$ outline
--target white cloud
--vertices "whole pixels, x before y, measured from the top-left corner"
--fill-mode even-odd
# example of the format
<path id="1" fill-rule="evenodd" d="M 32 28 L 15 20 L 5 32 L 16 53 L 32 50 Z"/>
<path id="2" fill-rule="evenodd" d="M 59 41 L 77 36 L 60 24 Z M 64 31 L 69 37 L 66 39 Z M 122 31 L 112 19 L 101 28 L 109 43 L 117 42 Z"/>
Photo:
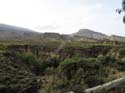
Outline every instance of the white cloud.
<path id="1" fill-rule="evenodd" d="M 103 4 L 99 3 L 97 3 L 96 5 L 95 3 L 95 8 L 100 8 L 98 9 L 103 8 Z"/>

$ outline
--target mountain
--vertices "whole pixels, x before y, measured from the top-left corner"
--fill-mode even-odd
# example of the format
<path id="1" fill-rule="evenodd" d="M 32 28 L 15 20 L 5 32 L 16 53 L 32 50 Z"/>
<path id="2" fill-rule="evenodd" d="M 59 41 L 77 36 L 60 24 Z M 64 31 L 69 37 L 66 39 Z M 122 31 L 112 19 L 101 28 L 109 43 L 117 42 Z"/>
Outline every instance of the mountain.
<path id="1" fill-rule="evenodd" d="M 81 29 L 77 32 L 70 35 L 61 34 L 57 33 L 48 33 L 50 32 L 43 33 L 39 33 L 35 31 L 25 28 L 9 25 L 4 24 L 0 24 L 0 38 L 1 42 L 3 40 L 19 40 L 17 41 L 22 40 L 36 40 L 34 41 L 43 40 L 41 41 L 45 40 L 49 40 L 54 41 L 58 40 L 71 41 L 78 41 L 93 42 L 97 42 L 102 40 L 109 41 L 114 41 L 125 42 L 125 37 L 117 36 L 116 35 L 108 36 L 102 33 L 98 32 L 88 29 Z"/>
<path id="2" fill-rule="evenodd" d="M 4 24 L 0 24 L 0 32 L 4 32 L 2 31 L 7 32 L 35 32 L 32 30 L 20 27 L 10 25 Z"/>
<path id="3" fill-rule="evenodd" d="M 125 42 L 125 37 L 113 35 L 111 37 L 110 35 L 110 40 L 113 41 Z"/>
<path id="4" fill-rule="evenodd" d="M 54 40 L 61 40 L 68 41 L 72 41 L 74 37 L 70 36 L 71 35 L 66 35 L 57 33 L 53 33 L 47 32 L 46 33 L 42 33 L 41 36 L 43 38 Z"/>
<path id="5" fill-rule="evenodd" d="M 76 36 L 81 36 L 89 38 L 91 38 L 99 40 L 108 39 L 108 36 L 104 34 L 98 32 L 92 31 L 94 30 L 84 29 L 80 29 L 79 31 L 71 35 Z"/>
<path id="6" fill-rule="evenodd" d="M 4 24 L 0 24 L 0 39 L 4 39 L 8 40 L 13 39 L 29 39 L 33 37 L 35 37 L 39 34 L 38 33 L 32 30 L 20 27 L 9 25 Z"/>

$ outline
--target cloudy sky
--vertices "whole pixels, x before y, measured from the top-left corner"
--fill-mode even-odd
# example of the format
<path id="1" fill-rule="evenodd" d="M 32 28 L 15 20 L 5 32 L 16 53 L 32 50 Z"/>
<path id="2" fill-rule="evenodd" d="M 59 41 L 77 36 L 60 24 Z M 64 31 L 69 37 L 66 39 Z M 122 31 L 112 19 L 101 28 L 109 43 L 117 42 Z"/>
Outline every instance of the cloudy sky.
<path id="1" fill-rule="evenodd" d="M 40 32 L 56 32 L 68 34 L 76 32 L 80 29 L 88 28 L 96 31 L 104 33 L 108 35 L 112 35 L 112 34 L 125 36 L 125 24 L 122 23 L 122 16 L 124 15 L 119 15 L 114 11 L 118 8 L 121 8 L 121 4 L 122 0 L 0 0 L 0 23 L 2 23 L 14 25 L 28 28 L 33 29 Z"/>

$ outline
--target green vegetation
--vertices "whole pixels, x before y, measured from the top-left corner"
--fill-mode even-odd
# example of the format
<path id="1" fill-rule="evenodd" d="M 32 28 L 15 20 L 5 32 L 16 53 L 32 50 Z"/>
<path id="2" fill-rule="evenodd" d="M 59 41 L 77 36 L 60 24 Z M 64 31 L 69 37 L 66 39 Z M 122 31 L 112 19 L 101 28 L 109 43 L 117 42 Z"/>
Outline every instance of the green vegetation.
<path id="1" fill-rule="evenodd" d="M 5 51 L 7 47 L 1 44 L 0 45 L 0 51 Z"/>
<path id="2" fill-rule="evenodd" d="M 31 93 L 29 92 L 33 93 L 31 92 L 34 91 L 34 93 L 38 91 L 37 90 L 39 87 L 39 83 L 37 81 L 39 78 L 31 72 L 26 68 L 22 65 L 24 64 L 21 65 L 20 62 L 16 62 L 16 64 L 13 59 L 9 58 L 5 56 L 6 54 L 2 55 L 0 55 L 0 92 L 3 93 L 24 93 L 28 92 Z"/>
<path id="3" fill-rule="evenodd" d="M 60 47 L 61 42 L 55 41 L 57 42 L 50 42 L 38 45 L 30 45 L 26 44 L 17 45 L 19 44 L 13 45 L 0 44 L 0 50 L 5 52 L 1 52 L 0 63 L 0 75 L 2 76 L 0 79 L 0 92 L 3 91 L 6 93 L 9 93 L 5 91 L 12 91 L 12 93 L 16 92 L 17 93 L 21 91 L 24 91 L 24 93 L 37 93 L 36 89 L 37 90 L 40 88 L 41 93 L 65 93 L 69 91 L 75 91 L 79 92 L 82 90 L 102 84 L 121 77 L 124 76 L 125 72 L 125 54 L 124 44 L 113 44 L 115 45 L 108 43 L 103 44 L 99 43 L 73 42 L 65 42 L 64 46 L 58 49 L 59 45 Z"/>

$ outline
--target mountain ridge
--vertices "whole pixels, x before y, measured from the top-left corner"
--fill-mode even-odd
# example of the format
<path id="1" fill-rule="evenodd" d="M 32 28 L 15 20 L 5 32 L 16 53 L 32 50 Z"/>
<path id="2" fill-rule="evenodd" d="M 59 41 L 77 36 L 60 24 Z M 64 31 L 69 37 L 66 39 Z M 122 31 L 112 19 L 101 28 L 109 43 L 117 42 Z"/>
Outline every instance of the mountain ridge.
<path id="1" fill-rule="evenodd" d="M 79 36 L 83 36 L 96 39 L 101 39 L 101 40 L 109 38 L 108 37 L 108 36 L 102 33 L 98 32 L 88 29 L 80 29 L 79 31 L 73 34 L 74 35 Z"/>
<path id="2" fill-rule="evenodd" d="M 46 39 L 46 38 L 50 40 L 58 40 L 73 41 L 94 41 L 107 40 L 114 41 L 125 42 L 125 37 L 121 36 L 114 35 L 110 36 L 107 35 L 99 32 L 88 29 L 81 29 L 77 32 L 72 34 L 66 35 L 68 34 L 62 34 L 51 32 L 52 33 L 48 32 L 43 33 L 37 32 L 36 31 L 21 27 L 9 25 L 4 24 L 0 24 L 0 39 L 9 39 L 7 40 L 15 39 L 13 40 L 21 39 L 19 40 L 24 39 L 22 40 L 29 39 L 36 39 L 40 38 L 42 39 Z"/>

